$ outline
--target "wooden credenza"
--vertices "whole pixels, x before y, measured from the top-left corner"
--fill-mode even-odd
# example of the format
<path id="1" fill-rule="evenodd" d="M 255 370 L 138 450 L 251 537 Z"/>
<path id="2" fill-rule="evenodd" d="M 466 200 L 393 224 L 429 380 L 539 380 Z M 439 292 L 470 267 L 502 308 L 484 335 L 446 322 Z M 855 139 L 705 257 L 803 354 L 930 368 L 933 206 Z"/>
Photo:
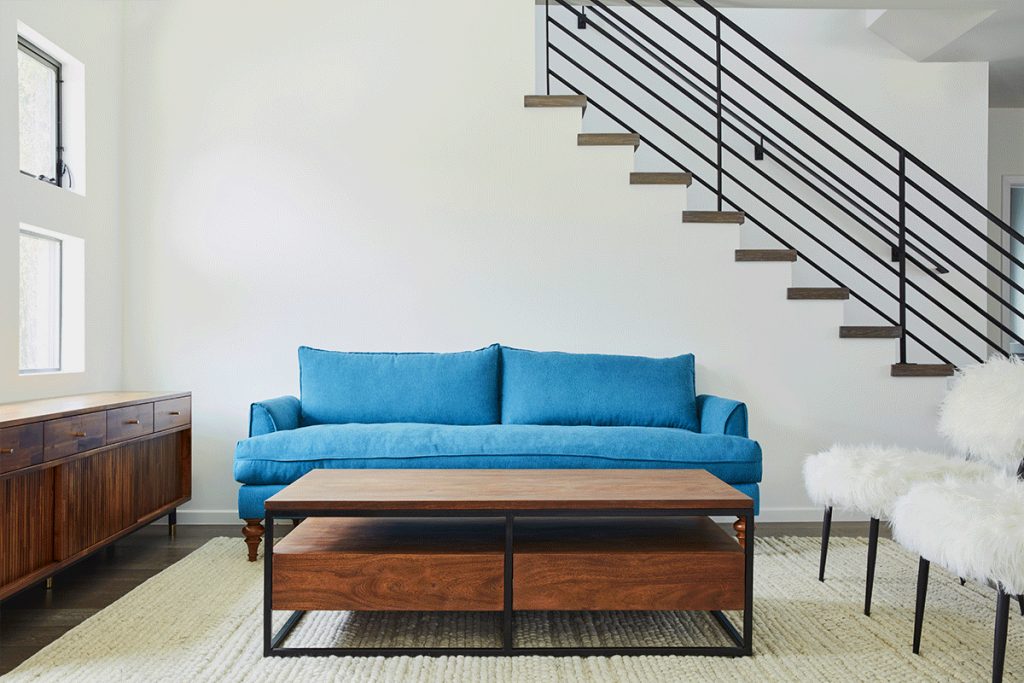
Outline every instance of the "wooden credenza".
<path id="1" fill-rule="evenodd" d="M 102 547 L 160 517 L 174 514 L 178 506 L 191 499 L 191 393 L 107 392 L 0 405 L 0 600 L 44 579 Z"/>

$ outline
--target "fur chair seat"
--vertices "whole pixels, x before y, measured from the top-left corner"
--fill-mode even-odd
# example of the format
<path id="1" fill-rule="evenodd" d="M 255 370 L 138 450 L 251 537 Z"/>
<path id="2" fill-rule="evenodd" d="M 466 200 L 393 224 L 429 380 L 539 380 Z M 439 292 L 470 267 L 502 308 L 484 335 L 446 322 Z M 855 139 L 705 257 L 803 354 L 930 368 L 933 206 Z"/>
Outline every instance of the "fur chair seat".
<path id="1" fill-rule="evenodd" d="M 1024 593 L 1024 484 L 1014 478 L 996 474 L 984 479 L 967 480 L 953 479 L 917 484 L 894 504 L 891 520 L 894 537 L 904 547 L 962 577 L 969 577 L 982 582 L 993 581 L 1002 585 L 1006 593 L 1013 595 Z"/>
<path id="2" fill-rule="evenodd" d="M 951 458 L 932 452 L 893 447 L 835 445 L 831 449 L 808 457 L 804 464 L 804 479 L 807 492 L 813 501 L 822 506 L 856 510 L 877 519 L 889 519 L 896 499 L 906 493 L 915 483 L 942 480 L 951 475 L 971 479 L 990 477 L 994 469 L 988 465 Z"/>

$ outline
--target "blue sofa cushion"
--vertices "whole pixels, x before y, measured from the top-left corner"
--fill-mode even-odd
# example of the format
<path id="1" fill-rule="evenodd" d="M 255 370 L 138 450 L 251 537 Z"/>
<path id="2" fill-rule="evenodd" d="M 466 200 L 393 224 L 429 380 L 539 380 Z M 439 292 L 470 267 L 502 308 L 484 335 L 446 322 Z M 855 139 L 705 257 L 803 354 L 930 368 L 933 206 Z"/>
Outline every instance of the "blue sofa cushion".
<path id="1" fill-rule="evenodd" d="M 405 423 L 370 425 L 357 424 L 312 426 L 245 439 L 237 444 L 234 467 L 235 479 L 243 485 L 288 484 L 312 469 L 328 468 L 704 468 L 727 483 L 757 482 L 761 476 L 761 451 L 758 442 L 737 436 L 697 433 L 671 428 L 517 425 L 456 426 Z"/>
<path id="2" fill-rule="evenodd" d="M 362 353 L 325 351 L 303 346 L 299 348 L 301 415 L 303 425 L 351 423 L 382 423 L 405 422 L 462 425 L 494 424 L 500 420 L 499 395 L 499 346 L 495 344 L 482 350 L 453 353 Z"/>
<path id="3" fill-rule="evenodd" d="M 669 427 L 700 431 L 696 404 L 694 358 L 692 354 L 660 359 L 630 356 L 528 351 L 502 347 L 502 422 L 508 424 L 623 426 L 648 427 Z"/>

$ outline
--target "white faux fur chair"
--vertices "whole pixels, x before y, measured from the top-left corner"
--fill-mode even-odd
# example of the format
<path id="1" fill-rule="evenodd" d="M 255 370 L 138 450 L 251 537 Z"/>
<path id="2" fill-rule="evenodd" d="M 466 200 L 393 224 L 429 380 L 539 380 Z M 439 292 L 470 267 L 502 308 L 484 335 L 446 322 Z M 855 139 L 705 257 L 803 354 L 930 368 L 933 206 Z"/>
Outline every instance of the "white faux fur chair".
<path id="1" fill-rule="evenodd" d="M 1024 495 L 1024 364 L 1016 361 L 995 360 L 965 371 L 957 382 L 956 399 L 943 405 L 942 431 L 954 446 L 993 466 L 993 474 L 983 479 L 958 479 L 954 477 L 915 485 L 893 505 L 891 521 L 895 540 L 920 556 L 913 648 L 919 654 L 930 563 L 934 562 L 958 575 L 992 585 L 996 588 L 996 618 L 992 673 L 994 682 L 1002 680 L 1010 597 L 1016 595 L 1024 611 Z"/>
<path id="2" fill-rule="evenodd" d="M 864 446 L 854 447 L 838 445 L 826 451 L 808 457 L 804 464 L 805 485 L 811 499 L 824 507 L 819 575 L 820 582 L 824 578 L 833 507 L 838 507 L 857 511 L 870 517 L 869 538 L 864 613 L 870 615 L 871 602 L 880 520 L 891 519 L 896 501 L 915 484 L 942 481 L 950 477 L 965 481 L 990 477 L 993 471 L 991 460 L 976 462 L 932 452 L 891 447 Z M 998 435 L 1017 429 L 1016 415 L 1024 413 L 1024 364 L 1009 359 L 993 358 L 986 363 L 963 370 L 941 405 L 939 430 L 959 452 L 969 452 L 975 457 L 979 440 L 1005 448 Z"/>
<path id="3" fill-rule="evenodd" d="M 987 480 L 964 481 L 953 479 L 916 485 L 895 504 L 892 520 L 894 537 L 899 543 L 920 555 L 913 641 L 913 651 L 919 654 L 930 563 L 934 562 L 957 575 L 992 585 L 996 588 L 996 610 L 993 655 L 993 681 L 1001 681 L 1005 654 L 1010 597 L 1016 595 L 1024 610 L 1024 601 L 1020 597 L 1024 590 L 1024 483 L 1003 474 L 995 474 Z"/>

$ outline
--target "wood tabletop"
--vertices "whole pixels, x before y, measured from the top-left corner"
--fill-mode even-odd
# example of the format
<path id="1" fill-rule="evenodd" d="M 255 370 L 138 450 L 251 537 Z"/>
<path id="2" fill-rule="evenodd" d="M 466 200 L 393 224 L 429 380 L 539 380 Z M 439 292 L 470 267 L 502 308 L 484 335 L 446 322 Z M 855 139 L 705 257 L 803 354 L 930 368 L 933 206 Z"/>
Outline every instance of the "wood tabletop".
<path id="1" fill-rule="evenodd" d="M 267 500 L 264 507 L 270 511 L 416 510 L 639 509 L 745 509 L 753 507 L 753 500 L 704 470 L 606 469 L 569 470 L 442 470 L 388 469 L 370 470 L 336 469 L 311 471 Z"/>
<path id="2" fill-rule="evenodd" d="M 0 427 L 7 427 L 47 419 L 162 400 L 190 396 L 190 392 L 103 392 L 57 397 L 12 403 L 0 404 Z"/>

